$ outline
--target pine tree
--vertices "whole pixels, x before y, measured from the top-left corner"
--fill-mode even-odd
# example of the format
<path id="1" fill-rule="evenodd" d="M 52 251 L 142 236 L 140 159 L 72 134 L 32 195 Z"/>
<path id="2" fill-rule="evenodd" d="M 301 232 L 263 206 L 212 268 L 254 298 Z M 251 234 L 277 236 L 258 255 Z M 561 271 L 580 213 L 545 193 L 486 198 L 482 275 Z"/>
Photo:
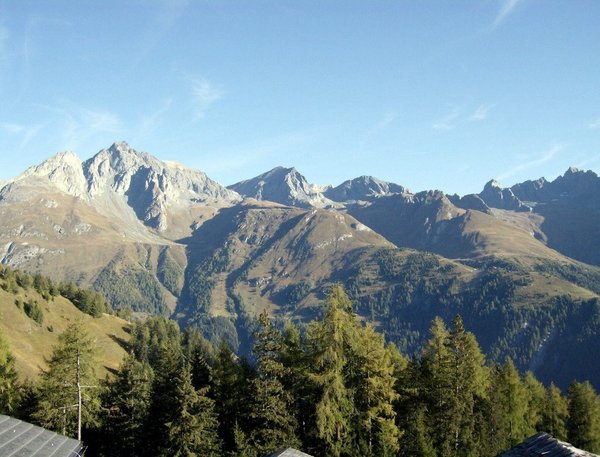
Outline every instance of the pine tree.
<path id="1" fill-rule="evenodd" d="M 461 319 L 458 315 L 454 321 L 452 332 L 447 331 L 442 321 L 438 317 L 434 320 L 431 331 L 432 336 L 424 349 L 423 360 L 424 377 L 427 389 L 428 403 L 431 413 L 429 420 L 431 432 L 434 437 L 438 456 L 467 456 L 476 455 L 478 446 L 474 420 L 477 401 L 485 395 L 488 384 L 488 375 L 484 365 L 484 358 L 474 336 L 465 330 Z"/>
<path id="2" fill-rule="evenodd" d="M 217 350 L 214 364 L 212 368 L 212 395 L 215 400 L 219 424 L 219 435 L 223 441 L 226 452 L 233 452 L 235 448 L 235 441 L 234 432 L 236 428 L 246 434 L 248 427 L 247 423 L 249 399 L 248 387 L 249 369 L 244 365 L 240 361 L 232 351 L 226 340 L 222 340 Z"/>
<path id="3" fill-rule="evenodd" d="M 427 426 L 433 439 L 433 443 L 438 455 L 443 456 L 450 455 L 451 439 L 447 437 L 449 432 L 448 423 L 449 404 L 450 398 L 449 351 L 447 345 L 449 333 L 440 317 L 436 317 L 432 323 L 430 330 L 430 338 L 426 343 L 423 350 L 420 367 L 421 371 L 420 377 L 423 381 L 423 398 L 429 413 L 427 419 Z"/>
<path id="4" fill-rule="evenodd" d="M 98 380 L 95 374 L 94 345 L 80 321 L 71 325 L 60 335 L 58 344 L 54 349 L 48 364 L 50 368 L 42 373 L 39 388 L 39 400 L 34 417 L 43 426 L 69 436 L 81 438 L 81 427 L 88 427 L 98 424 L 98 412 L 100 405 L 98 391 Z"/>
<path id="5" fill-rule="evenodd" d="M 415 409 L 411 410 L 409 414 L 406 418 L 406 429 L 401 441 L 402 447 L 399 455 L 403 457 L 436 457 L 436 452 L 433 445 L 433 441 L 428 429 L 425 418 L 426 413 L 424 404 L 418 404 Z"/>
<path id="6" fill-rule="evenodd" d="M 292 399 L 291 407 L 296 414 L 297 422 L 297 436 L 307 449 L 312 445 L 313 432 L 316 428 L 314 413 L 314 406 L 318 400 L 316 398 L 317 393 L 314 385 L 310 380 L 311 358 L 304 340 L 296 327 L 292 323 L 287 322 L 284 329 L 282 341 L 281 361 L 286 369 L 283 379 L 283 384 L 286 390 L 290 392 Z"/>
<path id="7" fill-rule="evenodd" d="M 292 398 L 289 392 L 284 388 L 283 379 L 287 371 L 280 359 L 282 351 L 282 336 L 273 326 L 266 314 L 262 313 L 259 317 L 255 338 L 254 352 L 257 360 L 257 376 L 252 382 L 251 393 L 252 405 L 249 416 L 251 427 L 249 438 L 253 446 L 260 456 L 281 448 L 298 446 L 299 442 L 295 434 L 297 423 L 291 407 L 292 403 Z"/>
<path id="8" fill-rule="evenodd" d="M 178 393 L 178 389 L 184 365 L 181 347 L 172 340 L 167 340 L 159 347 L 155 364 L 151 395 L 151 401 L 146 423 L 144 426 L 145 436 L 146 455 L 166 456 L 170 453 L 167 446 L 168 440 L 168 424 L 176 419 L 176 413 Z"/>
<path id="9" fill-rule="evenodd" d="M 577 382 L 573 382 L 569 388 L 568 395 L 568 404 L 569 416 L 567 424 L 569 442 L 575 446 L 594 453 L 600 452 L 600 414 L 598 397 L 594 389 L 590 383 L 588 381 L 581 383 Z"/>
<path id="10" fill-rule="evenodd" d="M 9 345 L 0 331 L 0 414 L 14 414 L 18 406 L 19 394 L 19 390 L 17 374 L 15 368 L 15 360 L 10 352 Z"/>
<path id="11" fill-rule="evenodd" d="M 542 420 L 540 428 L 551 435 L 560 440 L 567 441 L 567 433 L 566 424 L 569 412 L 568 409 L 567 399 L 563 396 L 559 388 L 552 383 L 551 384 L 546 391 L 544 406 L 542 410 Z"/>
<path id="12" fill-rule="evenodd" d="M 218 437 L 218 423 L 214 407 L 214 401 L 205 396 L 207 388 L 197 392 L 193 385 L 190 365 L 186 364 L 180 379 L 177 380 L 177 396 L 174 402 L 173 420 L 167 424 L 167 443 L 165 456 L 174 457 L 191 457 L 195 456 L 212 457 L 221 457 L 221 446 Z"/>
<path id="13" fill-rule="evenodd" d="M 147 421 L 149 407 L 153 372 L 147 363 L 137 361 L 134 356 L 130 355 L 124 361 L 113 381 L 109 383 L 104 404 L 106 411 L 105 429 L 110 438 L 110 449 L 112 455 L 124 456 L 139 455 L 144 447 L 144 426 Z"/>
<path id="14" fill-rule="evenodd" d="M 190 365 L 192 373 L 192 383 L 197 390 L 208 386 L 210 382 L 211 370 L 210 366 L 214 359 L 214 349 L 210 342 L 205 339 L 197 328 L 193 327 L 188 327 L 184 334 L 184 352 L 186 359 Z"/>
<path id="15" fill-rule="evenodd" d="M 256 450 L 249 444 L 247 436 L 238 424 L 236 422 L 233 431 L 233 449 L 227 454 L 231 457 L 258 457 Z"/>

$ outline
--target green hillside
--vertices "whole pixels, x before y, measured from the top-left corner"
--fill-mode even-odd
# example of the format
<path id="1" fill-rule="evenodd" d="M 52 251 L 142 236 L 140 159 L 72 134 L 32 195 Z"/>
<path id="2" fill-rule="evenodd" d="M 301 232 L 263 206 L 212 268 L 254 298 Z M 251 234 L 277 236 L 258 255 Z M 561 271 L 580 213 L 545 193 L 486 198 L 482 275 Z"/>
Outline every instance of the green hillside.
<path id="1" fill-rule="evenodd" d="M 129 339 L 129 323 L 115 316 L 103 313 L 98 317 L 93 317 L 77 308 L 72 302 L 61 295 L 54 295 L 44 291 L 40 293 L 29 280 L 15 281 L 12 277 L 7 279 L 7 271 L 15 272 L 0 266 L 0 329 L 5 336 L 15 360 L 18 371 L 23 378 L 33 379 L 47 366 L 46 362 L 58 340 L 58 336 L 73 322 L 83 321 L 86 329 L 94 340 L 98 355 L 98 375 L 103 378 L 109 371 L 117 368 L 126 354 L 123 344 Z M 31 278 L 29 274 L 22 276 Z"/>

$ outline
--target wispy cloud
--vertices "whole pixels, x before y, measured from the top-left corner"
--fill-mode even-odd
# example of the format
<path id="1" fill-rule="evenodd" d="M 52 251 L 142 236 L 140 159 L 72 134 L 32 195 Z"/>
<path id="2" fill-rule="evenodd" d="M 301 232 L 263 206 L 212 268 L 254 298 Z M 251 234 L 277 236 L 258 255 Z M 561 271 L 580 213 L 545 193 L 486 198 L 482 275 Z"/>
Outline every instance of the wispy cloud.
<path id="1" fill-rule="evenodd" d="M 512 13 L 517 6 L 523 0 L 502 0 L 502 4 L 500 9 L 498 12 L 492 25 L 492 29 L 496 28 Z"/>
<path id="2" fill-rule="evenodd" d="M 564 149 L 564 145 L 553 145 L 551 148 L 543 152 L 535 158 L 519 164 L 512 168 L 500 174 L 496 179 L 500 181 L 504 180 L 508 178 L 512 177 L 521 172 L 538 166 L 543 164 L 553 159 L 560 151 Z"/>
<path id="3" fill-rule="evenodd" d="M 575 166 L 577 168 L 583 168 L 587 167 L 591 164 L 593 164 L 599 161 L 600 161 L 600 154 L 597 154 L 577 163 Z"/>
<path id="4" fill-rule="evenodd" d="M 489 104 L 481 104 L 471 115 L 469 118 L 470 121 L 483 121 L 487 119 L 488 115 L 491 110 L 495 105 Z"/>
<path id="5" fill-rule="evenodd" d="M 590 123 L 588 127 L 591 129 L 600 129 L 600 117 L 590 122 Z"/>
<path id="6" fill-rule="evenodd" d="M 15 123 L 0 123 L 0 130 L 4 131 L 5 133 L 18 136 L 21 138 L 19 146 L 21 149 L 27 145 L 36 135 L 42 127 L 41 125 L 26 125 Z"/>
<path id="7" fill-rule="evenodd" d="M 362 140 L 363 145 L 368 142 L 371 138 L 375 136 L 379 133 L 384 130 L 397 119 L 398 115 L 394 112 L 387 112 L 384 116 L 373 125 L 369 128 L 366 131 L 363 135 Z"/>
<path id="8" fill-rule="evenodd" d="M 204 78 L 191 79 L 195 115 L 196 120 L 203 119 L 205 116 L 207 111 L 214 103 L 223 98 L 226 92 L 220 87 L 213 84 Z"/>
<path id="9" fill-rule="evenodd" d="M 450 112 L 437 120 L 433 123 L 432 127 L 434 130 L 445 131 L 453 130 L 456 126 L 457 121 L 461 113 L 458 108 L 453 108 Z"/>
<path id="10" fill-rule="evenodd" d="M 134 136 L 131 140 L 134 144 L 141 141 L 155 130 L 160 124 L 163 117 L 170 109 L 173 103 L 173 98 L 168 98 L 163 101 L 161 106 L 153 112 L 143 117 L 139 122 Z"/>
<path id="11" fill-rule="evenodd" d="M 296 151 L 304 151 L 307 145 L 313 141 L 316 134 L 310 131 L 291 131 L 269 138 L 260 141 L 242 145 L 237 145 L 214 152 L 204 158 L 200 156 L 200 162 L 206 162 L 200 167 L 210 175 L 230 174 L 240 170 L 246 170 L 250 167 L 274 161 L 273 165 L 287 165 L 281 163 L 282 157 L 286 160 L 293 160 Z"/>
<path id="12" fill-rule="evenodd" d="M 96 136 L 110 134 L 113 140 L 115 135 L 123 131 L 123 124 L 117 115 L 108 111 L 96 110 L 80 107 L 77 107 L 67 110 L 60 108 L 56 110 L 63 116 L 60 122 L 62 144 L 69 149 L 76 149 L 83 145 L 88 141 Z"/>
<path id="13" fill-rule="evenodd" d="M 154 6 L 153 19 L 148 22 L 148 26 L 144 35 L 140 37 L 141 41 L 139 47 L 138 54 L 132 62 L 130 70 L 138 67 L 154 50 L 158 45 L 177 23 L 184 13 L 189 3 L 189 0 L 160 0 L 155 2 L 151 2 L 151 6 Z"/>

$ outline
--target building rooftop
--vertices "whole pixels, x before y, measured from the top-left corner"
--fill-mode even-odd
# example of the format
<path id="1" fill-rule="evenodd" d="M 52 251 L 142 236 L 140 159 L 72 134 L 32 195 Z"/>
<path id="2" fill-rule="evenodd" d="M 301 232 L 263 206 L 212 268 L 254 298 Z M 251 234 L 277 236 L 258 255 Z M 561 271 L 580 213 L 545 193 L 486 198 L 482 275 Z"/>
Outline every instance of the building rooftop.
<path id="1" fill-rule="evenodd" d="M 278 451 L 274 453 L 272 453 L 264 457 L 312 457 L 310 455 L 292 448 L 286 448 L 288 449 Z"/>
<path id="2" fill-rule="evenodd" d="M 570 444 L 558 440 L 546 433 L 539 433 L 522 442 L 522 443 L 499 455 L 498 457 L 588 457 L 598 457 L 597 455 L 576 448 Z"/>
<path id="3" fill-rule="evenodd" d="M 0 456 L 31 457 L 79 457 L 83 444 L 79 441 L 11 417 L 0 415 Z"/>

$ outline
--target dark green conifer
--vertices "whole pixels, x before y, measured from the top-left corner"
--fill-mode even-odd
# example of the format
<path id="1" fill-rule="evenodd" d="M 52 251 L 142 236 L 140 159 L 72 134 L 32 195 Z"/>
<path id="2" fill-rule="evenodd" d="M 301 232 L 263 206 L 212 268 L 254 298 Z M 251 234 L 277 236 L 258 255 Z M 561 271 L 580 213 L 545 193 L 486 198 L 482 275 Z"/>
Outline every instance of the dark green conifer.
<path id="1" fill-rule="evenodd" d="M 255 333 L 255 342 L 253 350 L 257 360 L 257 377 L 252 380 L 251 390 L 250 427 L 249 439 L 253 447 L 257 450 L 259 455 L 264 455 L 282 448 L 297 447 L 299 443 L 295 433 L 297 424 L 292 407 L 292 398 L 289 391 L 284 388 L 283 381 L 287 370 L 281 361 L 282 345 L 282 336 L 273 326 L 266 313 L 262 313 L 258 320 L 258 327 Z"/>
<path id="2" fill-rule="evenodd" d="M 113 455 L 123 456 L 140 455 L 144 448 L 144 426 L 147 422 L 149 409 L 153 372 L 147 363 L 137 361 L 133 355 L 129 355 L 124 361 L 114 379 L 109 384 L 105 396 L 104 406 L 106 413 L 104 429 L 110 438 L 110 450 Z"/>
<path id="3" fill-rule="evenodd" d="M 222 454 L 220 441 L 218 437 L 218 423 L 214 407 L 214 401 L 205 396 L 207 388 L 198 391 L 193 387 L 190 366 L 186 364 L 181 375 L 177 380 L 177 386 L 176 397 L 174 403 L 173 420 L 167 424 L 167 445 L 163 455 L 171 457 L 193 457 L 197 456 L 210 457 L 220 457 Z"/>

